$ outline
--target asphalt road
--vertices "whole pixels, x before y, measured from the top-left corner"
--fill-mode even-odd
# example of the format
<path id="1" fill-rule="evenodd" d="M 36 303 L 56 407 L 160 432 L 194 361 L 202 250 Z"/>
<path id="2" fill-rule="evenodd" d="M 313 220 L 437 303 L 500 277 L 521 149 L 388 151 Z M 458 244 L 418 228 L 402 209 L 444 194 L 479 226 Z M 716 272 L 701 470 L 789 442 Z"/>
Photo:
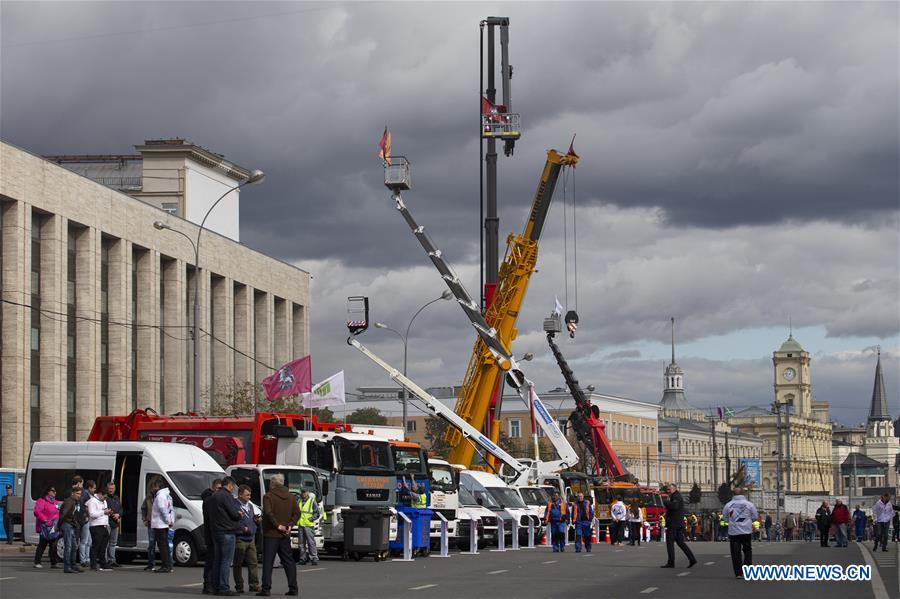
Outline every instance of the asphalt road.
<path id="1" fill-rule="evenodd" d="M 700 564 L 687 570 L 685 557 L 678 552 L 675 570 L 658 568 L 665 560 L 665 546 L 655 543 L 639 547 L 596 545 L 592 554 L 575 554 L 571 545 L 565 553 L 555 554 L 545 547 L 503 553 L 483 551 L 477 556 L 452 553 L 450 558 L 419 558 L 412 562 L 345 562 L 323 558 L 318 567 L 299 567 L 301 596 L 321 598 L 412 597 L 426 599 L 442 597 L 555 597 L 568 596 L 616 598 L 623 597 L 707 597 L 714 596 L 755 599 L 788 596 L 793 599 L 812 598 L 892 599 L 898 597 L 897 544 L 892 545 L 889 553 L 872 553 L 870 549 L 854 543 L 845 549 L 821 549 L 817 543 L 754 543 L 755 564 L 873 564 L 879 579 L 872 582 L 753 582 L 734 579 L 726 543 L 691 543 Z M 60 568 L 51 570 L 45 556 L 43 570 L 33 570 L 31 553 L 5 553 L 0 556 L 0 595 L 3 599 L 87 597 L 94 599 L 200 596 L 202 573 L 201 568 L 180 568 L 170 575 L 144 572 L 140 561 L 115 571 L 65 575 Z M 281 596 L 287 588 L 283 570 L 275 571 L 273 596 Z"/>

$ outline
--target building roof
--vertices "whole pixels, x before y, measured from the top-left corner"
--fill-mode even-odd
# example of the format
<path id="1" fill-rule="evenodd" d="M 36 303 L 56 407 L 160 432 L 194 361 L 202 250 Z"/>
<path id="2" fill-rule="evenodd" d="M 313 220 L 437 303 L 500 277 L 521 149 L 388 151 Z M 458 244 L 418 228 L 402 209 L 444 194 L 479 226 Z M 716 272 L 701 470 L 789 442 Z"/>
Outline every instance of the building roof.
<path id="1" fill-rule="evenodd" d="M 856 452 L 851 452 L 844 461 L 842 465 L 856 466 L 857 468 L 874 467 L 885 467 L 886 464 L 873 459 L 862 453 Z"/>
<path id="2" fill-rule="evenodd" d="M 802 352 L 804 351 L 801 345 L 793 337 L 791 333 L 788 339 L 782 344 L 779 350 L 781 352 Z"/>
<path id="3" fill-rule="evenodd" d="M 880 351 L 879 349 L 876 367 L 875 377 L 868 420 L 872 421 L 891 420 L 887 405 L 887 401 L 880 359 Z"/>
<path id="4" fill-rule="evenodd" d="M 772 412 L 769 410 L 760 406 L 752 406 L 734 414 L 734 417 L 738 418 L 745 417 L 772 416 Z"/>

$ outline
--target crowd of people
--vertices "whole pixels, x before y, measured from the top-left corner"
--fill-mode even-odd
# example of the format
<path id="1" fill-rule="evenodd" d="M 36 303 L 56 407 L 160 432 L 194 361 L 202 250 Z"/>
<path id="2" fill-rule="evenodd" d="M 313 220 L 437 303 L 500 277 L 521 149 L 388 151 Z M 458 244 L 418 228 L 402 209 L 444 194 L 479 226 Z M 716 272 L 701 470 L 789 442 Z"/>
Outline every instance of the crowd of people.
<path id="1" fill-rule="evenodd" d="M 245 591 L 244 568 L 247 572 L 246 589 L 260 597 L 271 595 L 273 572 L 277 557 L 285 571 L 288 589 L 286 595 L 298 595 L 297 563 L 294 558 L 290 541 L 292 530 L 297 529 L 300 548 L 300 564 L 317 564 L 319 559 L 316 547 L 314 529 L 322 515 L 314 494 L 305 488 L 298 499 L 285 487 L 283 474 L 274 474 L 270 480 L 269 491 L 264 495 L 261 508 L 251 502 L 251 489 L 244 485 L 238 487 L 231 476 L 214 482 L 201 496 L 204 525 L 203 529 L 207 552 L 203 570 L 203 594 L 235 596 Z M 63 501 L 58 501 L 56 486 L 48 486 L 34 506 L 35 530 L 39 538 L 34 557 L 34 568 L 42 568 L 44 552 L 48 552 L 51 569 L 59 566 L 58 542 L 63 541 L 62 564 L 64 573 L 80 573 L 89 568 L 96 572 L 106 572 L 121 566 L 115 561 L 118 533 L 123 511 L 113 481 L 99 488 L 95 482 L 75 475 Z M 142 522 L 147 529 L 148 543 L 146 571 L 172 573 L 175 514 L 172 497 L 165 479 L 157 475 L 148 482 L 148 494 L 141 507 Z M 261 531 L 262 547 L 257 547 L 258 531 Z M 257 556 L 261 548 L 262 576 Z"/>

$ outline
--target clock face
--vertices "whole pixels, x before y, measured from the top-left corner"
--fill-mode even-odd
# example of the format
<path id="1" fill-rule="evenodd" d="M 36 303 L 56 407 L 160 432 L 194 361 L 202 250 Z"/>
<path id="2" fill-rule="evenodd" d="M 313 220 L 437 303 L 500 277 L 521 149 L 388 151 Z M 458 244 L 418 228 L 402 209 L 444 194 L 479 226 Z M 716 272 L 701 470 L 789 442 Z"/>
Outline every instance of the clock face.
<path id="1" fill-rule="evenodd" d="M 785 369 L 783 374 L 784 378 L 788 381 L 790 381 L 794 379 L 796 375 L 796 371 L 794 369 L 789 367 Z"/>

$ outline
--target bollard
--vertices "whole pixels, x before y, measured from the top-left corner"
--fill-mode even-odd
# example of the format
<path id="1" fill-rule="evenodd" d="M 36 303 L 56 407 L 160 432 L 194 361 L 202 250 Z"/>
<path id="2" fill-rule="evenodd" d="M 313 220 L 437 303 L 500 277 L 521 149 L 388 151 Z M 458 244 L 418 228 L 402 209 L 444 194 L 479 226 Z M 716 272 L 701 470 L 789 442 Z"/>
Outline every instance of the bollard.
<path id="1" fill-rule="evenodd" d="M 505 539 L 505 522 L 502 516 L 498 516 L 498 548 L 490 551 L 499 552 L 506 552 Z"/>
<path id="2" fill-rule="evenodd" d="M 514 518 L 512 522 L 512 533 L 511 537 L 512 545 L 512 550 L 520 550 L 518 535 L 519 523 L 517 518 Z"/>
<path id="3" fill-rule="evenodd" d="M 468 551 L 461 552 L 461 554 L 472 555 L 478 555 L 478 538 L 477 525 L 481 518 L 477 517 L 471 519 L 469 539 L 470 546 Z"/>
<path id="4" fill-rule="evenodd" d="M 533 518 L 529 518 L 528 528 L 527 533 L 527 544 L 526 548 L 531 549 L 535 548 L 534 532 L 534 522 Z"/>
<path id="5" fill-rule="evenodd" d="M 441 530 L 440 551 L 439 555 L 432 555 L 429 557 L 450 557 L 449 553 L 448 530 L 448 520 L 439 512 L 433 512 L 440 518 L 441 524 Z"/>
<path id="6" fill-rule="evenodd" d="M 412 521 L 407 515 L 402 512 L 398 512 L 398 516 L 402 518 L 405 523 L 403 527 L 404 531 L 403 546 L 403 558 L 395 558 L 391 561 L 413 561 L 412 554 Z"/>

